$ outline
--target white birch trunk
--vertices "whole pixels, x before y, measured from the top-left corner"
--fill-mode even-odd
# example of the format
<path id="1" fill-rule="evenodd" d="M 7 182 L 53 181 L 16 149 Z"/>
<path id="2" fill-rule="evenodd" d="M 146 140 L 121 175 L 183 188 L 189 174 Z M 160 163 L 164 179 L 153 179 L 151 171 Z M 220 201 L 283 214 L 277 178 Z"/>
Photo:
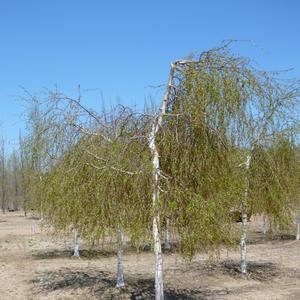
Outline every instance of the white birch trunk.
<path id="1" fill-rule="evenodd" d="M 43 203 L 41 200 L 40 207 L 40 220 L 43 221 Z M 42 179 L 42 176 L 39 176 L 39 180 L 41 183 Z"/>
<path id="2" fill-rule="evenodd" d="M 246 243 L 247 231 L 246 233 L 247 227 L 247 213 L 245 208 L 243 208 L 242 215 L 242 223 L 241 238 L 240 242 L 241 260 L 241 272 L 244 274 L 248 273 L 247 272 L 247 250 Z"/>
<path id="3" fill-rule="evenodd" d="M 296 220 L 296 240 L 300 240 L 300 209 L 299 212 L 298 216 Z"/>
<path id="4" fill-rule="evenodd" d="M 36 234 L 36 225 L 34 222 L 31 226 L 31 234 L 34 235 Z"/>
<path id="5" fill-rule="evenodd" d="M 159 198 L 159 158 L 157 150 L 153 140 L 153 170 L 153 174 L 154 180 L 153 187 L 154 189 L 152 198 L 154 211 L 153 222 L 153 236 L 154 242 L 155 264 L 155 300 L 164 300 L 163 273 L 163 260 L 162 253 L 160 236 L 159 231 L 159 211 L 157 210 L 157 206 Z"/>
<path id="6" fill-rule="evenodd" d="M 169 74 L 168 86 L 167 86 L 156 122 L 155 121 L 153 125 L 149 137 L 149 147 L 152 155 L 153 177 L 153 188 L 152 203 L 154 211 L 153 220 L 153 236 L 154 242 L 155 264 L 155 300 L 163 300 L 164 298 L 163 268 L 163 261 L 161 244 L 160 235 L 159 229 L 160 217 L 159 211 L 157 207 L 159 200 L 159 188 L 160 174 L 159 155 L 158 150 L 156 146 L 155 140 L 158 130 L 162 123 L 163 116 L 166 112 L 166 110 L 170 92 L 172 87 L 175 66 L 171 63 L 170 76 Z"/>
<path id="7" fill-rule="evenodd" d="M 263 235 L 266 236 L 267 228 L 267 217 L 264 213 L 263 215 L 263 219 L 262 222 L 263 220 L 262 224 L 263 222 L 262 227 Z"/>
<path id="8" fill-rule="evenodd" d="M 241 236 L 240 244 L 241 262 L 241 270 L 242 274 L 246 274 L 247 272 L 247 249 L 246 245 L 247 231 L 247 217 L 248 195 L 249 183 L 248 176 L 247 174 L 246 181 L 246 185 L 243 203 L 242 206 L 242 215 Z M 251 156 L 248 155 L 245 164 L 247 172 L 248 171 L 250 166 Z"/>
<path id="9" fill-rule="evenodd" d="M 123 247 L 124 235 L 121 229 L 119 228 L 117 229 L 118 241 L 117 260 L 117 280 L 116 287 L 119 288 L 123 288 L 125 285 L 124 279 L 123 260 Z"/>
<path id="10" fill-rule="evenodd" d="M 74 244 L 73 251 L 74 249 L 73 256 L 76 257 L 80 257 L 79 249 L 78 238 L 78 231 L 76 230 L 74 230 Z"/>
<path id="11" fill-rule="evenodd" d="M 164 243 L 165 249 L 170 250 L 171 248 L 170 239 L 169 226 L 169 222 L 170 224 L 169 218 L 166 218 L 165 234 L 164 235 Z"/>

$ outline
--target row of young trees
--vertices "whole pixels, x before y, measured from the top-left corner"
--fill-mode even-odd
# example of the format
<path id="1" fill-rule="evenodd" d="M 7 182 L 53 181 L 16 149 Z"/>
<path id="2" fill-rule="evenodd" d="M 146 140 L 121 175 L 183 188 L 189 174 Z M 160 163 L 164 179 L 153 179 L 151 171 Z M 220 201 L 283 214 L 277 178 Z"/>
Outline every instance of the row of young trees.
<path id="1" fill-rule="evenodd" d="M 2 137 L 0 140 L 0 189 L 1 209 L 3 213 L 10 211 L 15 211 L 20 210 L 24 208 L 24 181 L 23 183 L 24 173 L 25 170 L 22 166 L 23 162 L 19 151 L 13 151 L 10 154 L 6 153 L 6 146 L 5 139 Z"/>
<path id="2" fill-rule="evenodd" d="M 155 257 L 155 299 L 164 299 L 162 239 L 165 235 L 165 247 L 169 246 L 169 232 L 172 232 L 182 254 L 190 258 L 199 251 L 215 251 L 222 247 L 235 247 L 239 238 L 241 251 L 241 273 L 247 273 L 247 253 L 246 248 L 248 216 L 252 214 L 264 215 L 275 226 L 286 229 L 294 223 L 299 204 L 300 170 L 297 143 L 299 82 L 278 80 L 278 75 L 260 71 L 254 68 L 249 60 L 233 55 L 227 47 L 207 51 L 197 57 L 176 61 L 171 64 L 166 90 L 159 110 L 147 109 L 140 112 L 119 105 L 109 110 L 97 112 L 82 105 L 80 90 L 77 98 L 70 98 L 56 90 L 50 92 L 41 100 L 29 94 L 30 107 L 28 115 L 28 136 L 22 141 L 19 162 L 23 162 L 21 176 L 26 209 L 30 208 L 39 212 L 45 222 L 64 233 L 71 232 L 93 242 L 109 236 L 115 239 L 117 247 L 117 287 L 125 286 L 122 261 L 124 237 L 139 249 L 152 241 Z M 241 231 L 237 228 L 231 217 L 237 211 L 241 217 Z M 76 241 L 75 249 L 78 256 L 78 245 Z"/>

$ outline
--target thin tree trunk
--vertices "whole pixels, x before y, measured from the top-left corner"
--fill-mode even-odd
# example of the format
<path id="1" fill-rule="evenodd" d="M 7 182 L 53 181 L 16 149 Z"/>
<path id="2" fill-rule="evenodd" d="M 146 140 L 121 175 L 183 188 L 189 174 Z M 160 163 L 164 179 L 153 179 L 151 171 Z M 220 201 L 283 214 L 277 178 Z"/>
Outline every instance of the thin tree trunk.
<path id="1" fill-rule="evenodd" d="M 6 199 L 5 186 L 3 182 L 2 189 L 2 211 L 4 215 L 6 211 Z"/>
<path id="2" fill-rule="evenodd" d="M 266 214 L 263 214 L 263 220 L 262 224 L 263 222 L 262 227 L 263 235 L 266 236 L 267 228 L 267 218 Z"/>
<path id="3" fill-rule="evenodd" d="M 119 228 L 117 229 L 118 241 L 117 262 L 117 282 L 116 286 L 117 288 L 121 288 L 125 286 L 124 278 L 123 259 L 123 247 L 124 235 L 121 229 Z"/>
<path id="4" fill-rule="evenodd" d="M 273 239 L 275 236 L 275 228 L 273 223 L 274 223 L 270 218 L 269 223 L 269 227 L 268 234 L 269 238 Z"/>
<path id="5" fill-rule="evenodd" d="M 36 230 L 36 225 L 34 222 L 31 226 L 31 234 L 34 235 L 37 233 Z"/>
<path id="6" fill-rule="evenodd" d="M 156 121 L 153 125 L 149 137 L 149 147 L 152 155 L 153 177 L 153 188 L 152 203 L 154 211 L 153 220 L 153 238 L 154 242 L 155 264 L 155 300 L 163 300 L 164 298 L 163 268 L 163 261 L 161 244 L 159 228 L 160 220 L 160 215 L 158 207 L 159 197 L 160 170 L 159 159 L 159 155 L 158 150 L 156 146 L 155 140 L 158 130 L 162 123 L 163 116 L 166 112 L 167 105 L 169 97 L 173 82 L 175 64 L 171 64 L 170 74 L 169 76 L 168 85 L 166 89 L 160 109 L 159 114 Z"/>
<path id="7" fill-rule="evenodd" d="M 42 202 L 41 200 L 40 207 L 40 220 L 43 221 L 43 207 Z"/>
<path id="8" fill-rule="evenodd" d="M 43 221 L 43 202 L 41 199 L 40 206 L 40 220 Z M 41 183 L 42 179 L 42 176 L 39 176 L 39 180 Z"/>
<path id="9" fill-rule="evenodd" d="M 247 249 L 246 245 L 247 231 L 247 216 L 248 196 L 249 184 L 248 173 L 246 176 L 246 186 L 244 195 L 244 199 L 242 205 L 242 215 L 241 236 L 240 244 L 241 262 L 241 270 L 242 274 L 246 274 L 247 272 Z M 250 166 L 251 156 L 248 155 L 245 164 L 247 172 L 247 174 Z"/>
<path id="10" fill-rule="evenodd" d="M 296 225 L 297 230 L 296 228 L 297 231 L 296 234 L 296 240 L 300 240 L 300 210 L 299 208 L 298 218 L 297 216 Z"/>
<path id="11" fill-rule="evenodd" d="M 23 204 L 24 208 L 23 206 L 24 212 L 24 216 L 27 217 L 27 203 L 26 196 L 24 196 L 24 203 Z"/>
<path id="12" fill-rule="evenodd" d="M 247 231 L 246 233 L 247 227 L 247 215 L 246 208 L 243 208 L 242 213 L 242 221 L 241 238 L 240 242 L 241 260 L 241 272 L 244 274 L 248 273 L 247 272 L 247 250 L 246 243 Z"/>
<path id="13" fill-rule="evenodd" d="M 1 180 L 2 198 L 2 211 L 4 215 L 6 210 L 7 209 L 6 196 L 6 172 L 5 155 L 5 143 L 3 137 L 1 140 L 1 152 L 0 154 L 2 174 L 1 175 Z"/>
<path id="14" fill-rule="evenodd" d="M 79 249 L 78 238 L 78 231 L 76 230 L 74 230 L 74 239 L 73 256 L 76 257 L 80 257 Z"/>
<path id="15" fill-rule="evenodd" d="M 170 238 L 169 225 L 170 221 L 169 218 L 166 218 L 165 232 L 164 239 L 164 245 L 165 249 L 169 250 L 171 249 Z"/>
<path id="16" fill-rule="evenodd" d="M 161 243 L 159 231 L 159 218 L 160 216 L 157 207 L 159 199 L 159 158 L 157 150 L 154 143 L 154 151 L 153 164 L 154 170 L 153 174 L 154 178 L 154 189 L 152 201 L 153 201 L 153 206 L 155 210 L 153 218 L 153 236 L 154 242 L 155 264 L 155 300 L 164 300 L 163 267 L 163 261 Z"/>
<path id="17" fill-rule="evenodd" d="M 164 292 L 163 271 L 163 260 L 162 253 L 161 244 L 158 227 L 159 219 L 158 215 L 153 218 L 153 232 L 154 242 L 155 262 L 155 299 L 158 300 L 163 300 L 164 298 Z"/>
<path id="18" fill-rule="evenodd" d="M 13 160 L 13 166 L 14 184 L 14 193 L 15 195 L 13 203 L 13 208 L 14 210 L 18 210 L 19 206 L 18 199 L 19 194 L 18 177 L 17 171 L 18 166 L 17 165 L 17 160 L 15 152 L 14 151 Z"/>

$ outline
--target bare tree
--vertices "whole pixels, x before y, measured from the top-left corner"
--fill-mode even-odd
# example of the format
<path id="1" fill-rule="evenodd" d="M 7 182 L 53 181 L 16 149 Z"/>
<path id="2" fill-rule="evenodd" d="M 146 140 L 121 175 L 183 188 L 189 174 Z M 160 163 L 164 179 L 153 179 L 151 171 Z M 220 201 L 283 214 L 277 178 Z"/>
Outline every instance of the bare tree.
<path id="1" fill-rule="evenodd" d="M 6 166 L 5 147 L 5 142 L 3 136 L 0 141 L 0 159 L 1 177 L 1 205 L 2 211 L 4 214 L 7 209 L 7 192 L 6 194 L 7 187 L 7 183 Z"/>

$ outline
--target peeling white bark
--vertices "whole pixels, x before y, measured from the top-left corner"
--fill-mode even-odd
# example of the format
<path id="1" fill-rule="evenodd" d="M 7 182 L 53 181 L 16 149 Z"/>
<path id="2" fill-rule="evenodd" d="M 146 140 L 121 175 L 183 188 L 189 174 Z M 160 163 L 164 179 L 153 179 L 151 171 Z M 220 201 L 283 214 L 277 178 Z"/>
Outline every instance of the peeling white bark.
<path id="1" fill-rule="evenodd" d="M 74 240 L 73 255 L 75 257 L 80 257 L 79 249 L 78 238 L 78 231 L 76 230 L 74 230 Z"/>
<path id="2" fill-rule="evenodd" d="M 163 300 L 164 298 L 163 268 L 163 261 L 159 228 L 159 222 L 160 215 L 159 211 L 157 207 L 159 200 L 159 190 L 160 174 L 159 155 L 158 150 L 156 146 L 155 140 L 158 130 L 162 123 L 162 119 L 166 112 L 167 105 L 173 81 L 175 64 L 171 64 L 170 74 L 169 76 L 168 85 L 165 92 L 158 116 L 152 127 L 149 137 L 149 147 L 152 155 L 153 177 L 153 188 L 152 203 L 154 211 L 153 222 L 153 236 L 154 242 L 155 264 L 155 300 Z"/>
<path id="3" fill-rule="evenodd" d="M 123 288 L 125 285 L 124 278 L 123 259 L 123 247 L 124 235 L 121 229 L 119 227 L 117 231 L 118 238 L 118 242 L 117 259 L 117 280 L 116 287 L 119 288 Z"/>
<path id="4" fill-rule="evenodd" d="M 155 211 L 153 218 L 153 229 L 152 227 L 153 233 L 154 244 L 155 262 L 155 300 L 164 300 L 163 273 L 163 260 L 162 253 L 160 236 L 159 231 L 159 211 L 157 211 L 157 205 L 159 198 L 159 158 L 157 149 L 154 140 L 156 131 L 153 130 L 153 137 L 152 142 L 150 139 L 150 149 L 152 150 L 153 158 L 153 179 L 154 177 L 153 187 L 154 189 L 152 197 L 153 207 Z"/>
<path id="5" fill-rule="evenodd" d="M 242 215 L 241 236 L 240 244 L 241 262 L 241 270 L 242 274 L 246 274 L 247 272 L 247 249 L 246 245 L 247 231 L 247 208 L 249 183 L 248 176 L 246 180 L 246 185 L 242 207 Z M 251 160 L 251 156 L 249 155 L 248 155 L 246 160 L 245 165 L 247 172 L 249 169 Z"/>

